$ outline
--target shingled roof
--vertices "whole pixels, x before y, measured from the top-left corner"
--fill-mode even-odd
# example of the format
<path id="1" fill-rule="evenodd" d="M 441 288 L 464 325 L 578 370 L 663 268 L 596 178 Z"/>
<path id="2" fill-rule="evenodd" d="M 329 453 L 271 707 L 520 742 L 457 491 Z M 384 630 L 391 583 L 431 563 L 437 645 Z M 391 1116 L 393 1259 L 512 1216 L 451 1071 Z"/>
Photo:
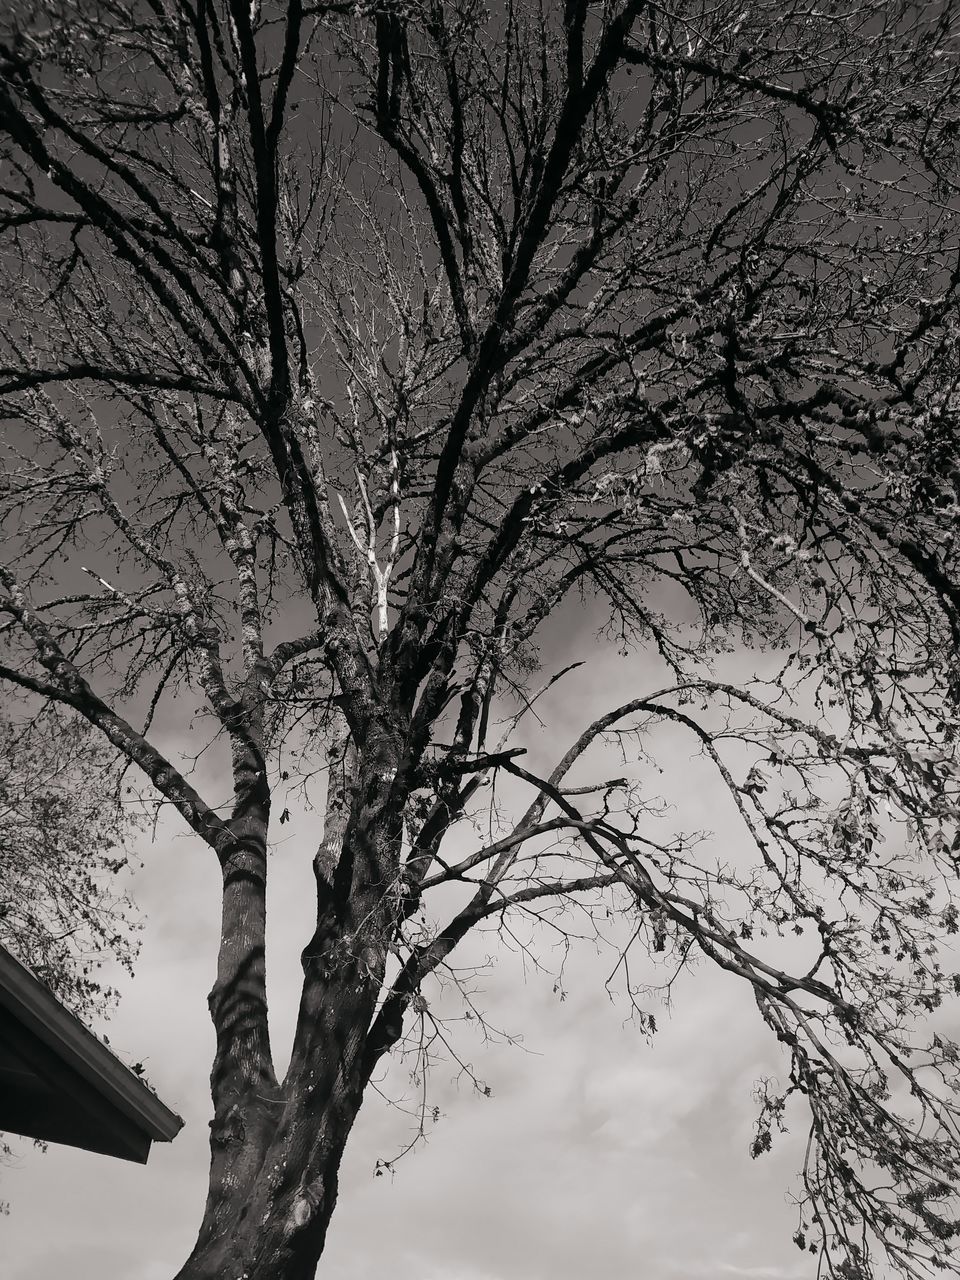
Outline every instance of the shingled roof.
<path id="1" fill-rule="evenodd" d="M 145 1163 L 153 1141 L 171 1141 L 184 1123 L 159 1098 L 62 1004 L 43 983 L 7 951 L 0 946 L 0 1130 Z"/>

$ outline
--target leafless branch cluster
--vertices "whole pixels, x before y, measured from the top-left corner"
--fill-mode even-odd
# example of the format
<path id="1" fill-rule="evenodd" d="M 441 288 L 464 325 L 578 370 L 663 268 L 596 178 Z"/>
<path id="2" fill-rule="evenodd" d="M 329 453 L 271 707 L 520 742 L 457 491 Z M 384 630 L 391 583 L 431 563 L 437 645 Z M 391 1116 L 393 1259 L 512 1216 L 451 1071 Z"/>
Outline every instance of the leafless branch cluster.
<path id="1" fill-rule="evenodd" d="M 787 1089 L 763 1094 L 757 1153 L 799 1096 L 812 1117 L 797 1242 L 845 1280 L 867 1277 L 876 1243 L 907 1276 L 946 1265 L 957 1226 L 957 1047 L 939 1034 L 923 1046 L 913 1023 L 957 991 L 947 958 L 957 926 L 958 369 L 958 16 L 954 3 L 592 3 L 479 5 L 472 0 L 311 4 L 40 2 L 9 20 L 0 52 L 3 456 L 0 676 L 21 691 L 85 717 L 215 852 L 224 871 L 223 938 L 211 1009 L 218 1035 L 210 1202 L 186 1277 L 212 1276 L 241 1259 L 248 1276 L 312 1274 L 334 1202 L 338 1159 L 367 1081 L 411 1025 L 426 1060 L 446 1035 L 423 993 L 471 928 L 548 928 L 561 938 L 627 925 L 622 972 L 635 950 L 664 960 L 666 978 L 697 955 L 746 981 L 789 1062 Z M 270 804 L 326 772 L 325 826 L 314 860 L 318 894 L 291 1067 L 276 1080 L 267 1031 L 263 938 Z M 589 602 L 612 645 L 648 653 L 658 677 L 594 721 L 544 777 L 527 766 L 515 731 L 540 694 L 552 625 L 575 598 Z M 663 729 L 683 735 L 722 781 L 739 821 L 740 845 L 717 858 L 704 833 L 679 830 L 649 783 Z M 197 750 L 229 744 L 230 803 L 200 796 L 185 764 L 160 751 L 150 727 L 165 706 L 189 719 Z M 778 674 L 760 676 L 752 651 L 773 655 Z M 606 777 L 612 745 L 627 777 Z"/>

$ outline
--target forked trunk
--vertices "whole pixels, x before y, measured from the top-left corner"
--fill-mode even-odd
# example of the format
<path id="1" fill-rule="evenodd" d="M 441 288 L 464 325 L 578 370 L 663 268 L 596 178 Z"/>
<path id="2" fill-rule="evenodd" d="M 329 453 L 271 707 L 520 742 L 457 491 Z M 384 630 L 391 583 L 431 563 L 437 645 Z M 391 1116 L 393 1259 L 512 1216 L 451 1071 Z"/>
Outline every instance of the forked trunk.
<path id="1" fill-rule="evenodd" d="M 282 1085 L 274 1075 L 267 1027 L 264 952 L 266 845 L 266 808 L 252 841 L 246 822 L 234 821 L 235 842 L 224 859 L 223 925 L 217 981 L 209 999 L 217 1034 L 217 1050 L 211 1080 L 214 1109 L 208 1198 L 197 1243 L 176 1280 L 313 1280 L 336 1200 L 339 1164 L 372 1067 L 368 1038 L 384 976 L 387 942 L 395 926 L 399 899 L 396 891 L 403 799 L 392 788 L 397 748 L 387 737 L 371 735 L 369 759 L 358 761 L 345 726 L 332 748 L 323 840 L 313 862 L 318 890 L 315 932 L 302 956 L 304 978 L 290 1064 Z M 392 1044 L 401 1026 L 396 1020 L 387 1035 L 378 1035 L 375 1058 Z"/>
<path id="2" fill-rule="evenodd" d="M 175 1280 L 313 1280 L 337 1197 L 338 1170 L 346 1141 L 360 1107 L 365 1079 L 362 1057 L 365 1035 L 374 1004 L 376 986 L 355 962 L 342 967 L 335 983 L 312 981 L 305 986 L 296 1046 L 287 1079 L 275 1098 L 255 1098 L 236 1108 L 234 1124 L 225 1134 L 212 1125 L 210 1188 L 203 1222 L 195 1248 Z"/>

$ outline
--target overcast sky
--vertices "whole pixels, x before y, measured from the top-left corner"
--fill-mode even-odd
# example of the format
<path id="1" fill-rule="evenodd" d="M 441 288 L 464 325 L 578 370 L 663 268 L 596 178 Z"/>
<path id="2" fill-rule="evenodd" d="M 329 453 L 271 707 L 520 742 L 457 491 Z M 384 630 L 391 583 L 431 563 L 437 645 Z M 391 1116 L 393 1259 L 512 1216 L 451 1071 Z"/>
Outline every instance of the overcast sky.
<path id="1" fill-rule="evenodd" d="M 805 1138 L 800 1123 L 757 1162 L 749 1157 L 756 1080 L 784 1074 L 784 1060 L 741 982 L 702 967 L 677 983 L 670 1014 L 651 1001 L 661 1029 L 649 1042 L 603 989 L 613 958 L 581 947 L 567 966 L 563 1002 L 549 973 L 537 974 L 509 955 L 483 981 L 482 1005 L 495 1026 L 524 1038 L 522 1048 L 465 1035 L 457 1045 L 493 1093 L 480 1097 L 450 1063 L 434 1070 L 430 1100 L 442 1113 L 427 1141 L 403 1158 L 392 1175 L 374 1177 L 376 1161 L 393 1158 L 409 1136 L 411 1120 L 370 1092 L 351 1138 L 327 1248 L 318 1275 L 344 1280 L 583 1280 L 724 1280 L 804 1280 L 815 1275 L 817 1263 L 790 1243 L 797 1216 L 789 1201 Z M 25 1144 L 17 1166 L 1 1173 L 0 1192 L 12 1211 L 0 1224 L 0 1275 L 16 1280 L 171 1280 L 194 1241 L 205 1194 L 209 1100 L 206 1084 L 214 1044 L 205 1001 L 214 971 L 219 874 L 210 853 L 170 822 L 146 852 L 137 890 L 147 921 L 138 973 L 106 1031 L 124 1061 L 141 1061 L 162 1099 L 185 1118 L 185 1128 L 172 1144 L 155 1144 L 146 1167 L 59 1147 L 42 1156 Z M 295 812 L 291 837 L 272 855 L 268 957 L 271 1008 L 278 1067 L 283 1067 L 296 1007 L 299 951 L 311 932 L 312 888 L 305 839 L 310 824 Z M 594 657 L 545 708 L 544 728 L 531 727 L 531 760 L 543 764 L 596 713 L 655 685 L 648 660 L 601 653 L 583 617 L 560 658 Z M 664 786 L 687 828 L 713 826 L 726 849 L 736 837 L 720 790 L 694 756 L 695 746 L 674 737 L 663 744 Z M 495 945 L 491 936 L 475 939 L 471 958 L 480 961 Z M 402 1069 L 391 1082 L 413 1092 Z"/>

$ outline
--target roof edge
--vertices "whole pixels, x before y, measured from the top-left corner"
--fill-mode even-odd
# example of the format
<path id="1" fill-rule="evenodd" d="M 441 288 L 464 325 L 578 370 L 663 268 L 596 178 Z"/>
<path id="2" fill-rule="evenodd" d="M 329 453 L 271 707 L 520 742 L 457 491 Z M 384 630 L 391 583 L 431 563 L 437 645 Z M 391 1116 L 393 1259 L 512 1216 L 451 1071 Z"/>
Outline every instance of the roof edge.
<path id="1" fill-rule="evenodd" d="M 173 1139 L 183 1126 L 183 1119 L 172 1111 L 73 1014 L 56 997 L 26 966 L 0 944 L 0 1004 L 20 1019 L 41 1041 L 59 1054 L 63 1060 L 131 1120 L 142 1127 L 153 1140 L 168 1141 Z"/>

